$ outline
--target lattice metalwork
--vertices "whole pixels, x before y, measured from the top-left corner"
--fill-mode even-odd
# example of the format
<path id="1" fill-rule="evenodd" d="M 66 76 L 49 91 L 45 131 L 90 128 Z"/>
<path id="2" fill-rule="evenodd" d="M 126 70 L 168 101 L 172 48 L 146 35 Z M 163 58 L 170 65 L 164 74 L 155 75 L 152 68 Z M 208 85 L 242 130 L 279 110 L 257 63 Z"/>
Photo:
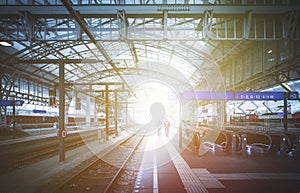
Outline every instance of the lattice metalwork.
<path id="1" fill-rule="evenodd" d="M 296 64 L 299 53 L 295 51 L 293 46 L 279 46 L 280 43 L 298 41 L 300 36 L 299 7 L 299 1 L 291 1 L 267 0 L 262 1 L 250 0 L 175 0 L 171 1 L 157 0 L 76 0 L 69 1 L 47 0 L 29 0 L 7 1 L 0 1 L 0 36 L 0 40 L 14 44 L 11 48 L 0 48 L 3 52 L 0 56 L 0 64 L 6 72 L 17 72 L 16 76 L 24 77 L 30 75 L 47 85 L 57 85 L 59 74 L 58 67 L 60 63 L 65 63 L 65 81 L 70 82 L 124 82 L 130 88 L 142 76 L 157 77 L 163 77 L 171 69 L 175 69 L 181 72 L 181 76 L 188 81 L 184 83 L 200 89 L 208 90 L 221 89 L 224 85 L 228 89 L 259 89 L 276 82 L 291 80 L 298 77 L 293 71 L 297 72 L 298 67 L 285 71 L 278 67 L 287 64 Z M 262 85 L 256 81 L 258 76 L 265 77 L 265 72 L 270 69 L 274 70 L 276 80 L 261 81 Z M 264 41 L 273 42 L 263 45 L 257 45 Z M 154 69 L 158 64 L 165 70 Z M 217 82 L 213 79 L 223 74 Z M 169 79 L 177 79 L 170 75 Z M 246 48 L 250 46 L 251 50 Z"/>
<path id="2" fill-rule="evenodd" d="M 243 6 L 232 6 L 216 5 L 212 7 L 208 5 L 189 5 L 187 9 L 181 8 L 180 5 L 168 5 L 146 6 L 142 5 L 130 6 L 119 5 L 114 7 L 110 6 L 85 6 L 75 5 L 73 6 L 84 20 L 90 32 L 96 40 L 109 41 L 118 41 L 119 39 L 138 40 L 176 40 L 180 39 L 185 40 L 206 40 L 210 39 L 217 40 L 279 40 L 283 38 L 295 39 L 299 39 L 299 8 L 296 6 L 260 6 L 247 4 Z M 2 40 L 42 41 L 61 40 L 89 40 L 88 35 L 83 32 L 79 27 L 76 21 L 68 14 L 64 6 L 59 5 L 55 6 L 4 6 L 0 7 L 0 25 L 1 29 L 0 38 Z"/>

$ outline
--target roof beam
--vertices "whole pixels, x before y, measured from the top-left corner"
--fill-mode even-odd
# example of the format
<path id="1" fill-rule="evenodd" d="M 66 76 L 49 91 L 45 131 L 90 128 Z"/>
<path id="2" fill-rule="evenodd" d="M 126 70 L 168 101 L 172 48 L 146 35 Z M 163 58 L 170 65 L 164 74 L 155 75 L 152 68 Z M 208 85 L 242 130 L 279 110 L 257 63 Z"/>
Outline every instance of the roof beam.
<path id="1" fill-rule="evenodd" d="M 87 59 L 81 60 L 83 59 L 41 59 L 39 60 L 22 60 L 16 61 L 17 63 L 28 64 L 57 64 L 61 63 L 68 64 L 77 64 L 96 63 L 100 63 L 105 62 L 101 60 Z"/>
<path id="2" fill-rule="evenodd" d="M 77 87 L 77 85 L 84 86 L 99 85 L 124 85 L 124 83 L 120 82 L 87 82 L 83 83 L 73 82 L 65 82 L 65 84 L 64 82 L 65 86 L 72 86 L 76 85 Z"/>
<path id="3" fill-rule="evenodd" d="M 107 92 L 125 92 L 129 93 L 129 90 L 124 89 L 123 91 L 123 89 L 109 90 L 101 89 L 103 90 L 97 90 L 93 89 L 95 90 L 88 89 L 84 89 L 80 90 L 74 89 L 76 90 L 72 90 L 75 92 L 80 93 L 95 93 L 99 92 L 97 93 L 102 92 L 102 93 Z"/>
<path id="4" fill-rule="evenodd" d="M 228 5 L 134 5 L 136 6 L 128 5 L 116 5 L 112 6 L 108 5 L 94 5 L 88 6 L 73 5 L 73 13 L 76 9 L 82 17 L 102 17 L 109 18 L 107 17 L 117 18 L 116 10 L 124 10 L 128 17 L 138 17 L 161 18 L 164 11 L 168 11 L 169 14 L 168 17 L 177 17 L 187 15 L 191 16 L 194 15 L 198 17 L 206 11 L 204 10 L 213 10 L 215 15 L 234 15 L 238 14 L 242 15 L 246 12 L 250 10 L 252 11 L 252 14 L 283 14 L 289 11 L 297 10 L 297 6 L 291 5 L 284 6 L 280 5 L 259 6 L 251 5 L 236 5 L 232 6 Z M 25 10 L 29 12 L 33 15 L 41 16 L 58 17 L 65 16 L 69 17 L 69 13 L 67 12 L 66 7 L 69 11 L 71 5 L 65 0 L 61 0 L 65 6 L 59 5 L 53 5 L 49 6 L 41 5 L 33 5 L 35 6 L 26 5 L 0 6 L 0 16 L 4 17 L 13 16 L 19 17 L 20 10 Z"/>
<path id="5" fill-rule="evenodd" d="M 62 0 L 63 5 L 64 5 L 80 26 L 81 28 L 87 35 L 97 48 L 104 57 L 106 60 L 115 71 L 120 78 L 133 95 L 135 94 L 131 91 L 131 89 L 129 85 L 128 85 L 126 81 L 122 76 L 118 70 L 118 69 L 115 64 L 112 60 L 108 54 L 105 50 L 103 46 L 102 46 L 99 41 L 98 43 L 87 27 L 85 23 L 81 18 L 79 14 L 73 9 L 68 0 Z"/>
<path id="6" fill-rule="evenodd" d="M 133 58 L 135 64 L 139 63 L 138 62 L 138 57 L 136 51 L 136 49 L 133 42 L 131 41 L 127 41 L 127 35 L 129 23 L 127 18 L 126 13 L 124 10 L 117 10 L 117 17 L 119 22 L 120 34 L 120 39 L 125 41 L 128 45 Z"/>

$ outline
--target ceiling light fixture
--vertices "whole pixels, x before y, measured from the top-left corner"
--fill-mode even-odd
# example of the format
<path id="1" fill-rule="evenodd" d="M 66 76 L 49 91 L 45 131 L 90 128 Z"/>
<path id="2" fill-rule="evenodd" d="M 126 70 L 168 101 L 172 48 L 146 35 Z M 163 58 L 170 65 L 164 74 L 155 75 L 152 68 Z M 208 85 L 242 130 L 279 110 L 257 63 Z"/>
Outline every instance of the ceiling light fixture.
<path id="1" fill-rule="evenodd" d="M 4 46 L 5 47 L 9 47 L 13 46 L 13 43 L 9 41 L 0 41 L 0 45 Z"/>

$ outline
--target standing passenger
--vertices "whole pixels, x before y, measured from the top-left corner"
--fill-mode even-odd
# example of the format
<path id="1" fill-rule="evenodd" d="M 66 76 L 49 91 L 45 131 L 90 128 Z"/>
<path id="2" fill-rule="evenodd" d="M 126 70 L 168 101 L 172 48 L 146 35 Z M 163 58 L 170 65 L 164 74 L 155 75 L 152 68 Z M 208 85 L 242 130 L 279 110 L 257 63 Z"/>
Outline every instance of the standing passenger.
<path id="1" fill-rule="evenodd" d="M 164 123 L 164 125 L 166 137 L 169 137 L 169 134 L 170 122 L 166 119 Z"/>

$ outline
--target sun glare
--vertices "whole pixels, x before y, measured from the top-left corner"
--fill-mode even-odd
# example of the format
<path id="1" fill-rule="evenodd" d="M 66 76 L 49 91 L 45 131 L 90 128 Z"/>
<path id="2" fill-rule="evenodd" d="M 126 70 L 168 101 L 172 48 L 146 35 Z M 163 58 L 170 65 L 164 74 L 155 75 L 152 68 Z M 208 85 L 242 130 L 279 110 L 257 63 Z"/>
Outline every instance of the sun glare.
<path id="1" fill-rule="evenodd" d="M 130 117 L 134 123 L 140 124 L 142 125 L 146 124 L 151 121 L 152 116 L 150 110 L 151 106 L 155 103 L 159 103 L 163 105 L 166 111 L 166 118 L 170 119 L 174 119 L 178 118 L 178 100 L 170 100 L 169 98 L 170 94 L 174 95 L 175 94 L 169 85 L 158 81 L 148 81 L 140 84 L 135 87 L 134 90 L 136 97 L 132 97 L 129 99 L 130 103 L 129 109 L 128 109 Z"/>

